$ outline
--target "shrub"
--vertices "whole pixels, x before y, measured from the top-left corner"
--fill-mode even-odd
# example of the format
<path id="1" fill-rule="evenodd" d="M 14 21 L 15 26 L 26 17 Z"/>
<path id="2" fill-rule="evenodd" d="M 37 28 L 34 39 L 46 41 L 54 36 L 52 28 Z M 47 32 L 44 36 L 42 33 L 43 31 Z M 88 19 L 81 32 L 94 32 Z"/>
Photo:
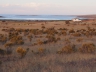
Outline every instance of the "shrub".
<path id="1" fill-rule="evenodd" d="M 63 48 L 62 49 L 63 52 L 66 53 L 70 53 L 74 52 L 74 48 L 72 46 L 68 45 L 69 46 L 66 46 Z"/>
<path id="2" fill-rule="evenodd" d="M 95 45 L 92 43 L 86 43 L 84 44 L 83 44 L 81 48 L 77 49 L 80 51 L 78 52 L 85 53 L 94 53 L 95 51 Z"/>
<path id="3" fill-rule="evenodd" d="M 24 43 L 24 41 L 22 40 L 20 40 L 18 41 L 17 42 L 18 45 L 23 45 Z"/>
<path id="4" fill-rule="evenodd" d="M 61 34 L 63 34 L 65 37 L 67 34 L 67 32 L 63 30 L 62 29 Z"/>
<path id="5" fill-rule="evenodd" d="M 24 42 L 22 38 L 22 36 L 12 36 L 14 37 L 10 38 L 10 42 L 11 42 L 16 45 L 20 45 L 21 43 L 21 45 L 25 43 Z"/>
<path id="6" fill-rule="evenodd" d="M 43 29 L 45 29 L 45 26 L 40 27 Z"/>
<path id="7" fill-rule="evenodd" d="M 59 36 L 56 40 L 58 41 L 62 39 L 60 38 Z"/>
<path id="8" fill-rule="evenodd" d="M 2 20 L 2 22 L 7 22 L 4 20 Z"/>
<path id="9" fill-rule="evenodd" d="M 32 53 L 35 53 L 33 52 L 35 51 L 31 50 Z"/>
<path id="10" fill-rule="evenodd" d="M 43 43 L 39 38 L 37 41 L 39 45 L 42 45 Z"/>
<path id="11" fill-rule="evenodd" d="M 12 49 L 13 43 L 9 42 L 10 43 L 6 43 L 4 46 L 6 47 L 6 53 L 8 54 L 12 54 Z"/>
<path id="12" fill-rule="evenodd" d="M 71 53 L 76 51 L 75 46 L 76 45 L 68 45 L 66 46 L 60 50 L 56 52 L 59 54 L 66 53 L 68 53 L 66 54 Z"/>
<path id="13" fill-rule="evenodd" d="M 21 57 L 21 58 L 25 56 L 27 51 L 21 47 L 18 47 L 16 51 Z"/>
<path id="14" fill-rule="evenodd" d="M 27 37 L 31 43 L 32 40 L 32 35 L 28 35 Z"/>
<path id="15" fill-rule="evenodd" d="M 2 64 L 1 60 L 0 62 L 0 66 Z"/>
<path id="16" fill-rule="evenodd" d="M 7 41 L 7 37 L 2 36 L 0 39 L 0 42 L 5 43 Z"/>
<path id="17" fill-rule="evenodd" d="M 0 53 L 1 55 L 5 55 L 6 51 L 0 48 Z"/>
<path id="18" fill-rule="evenodd" d="M 49 42 L 57 42 L 57 39 L 53 36 L 49 35 L 51 36 L 45 36 L 47 37 Z"/>
<path id="19" fill-rule="evenodd" d="M 7 48 L 8 47 L 12 47 L 13 45 L 13 43 L 9 42 L 10 43 L 6 43 L 4 46 Z"/>
<path id="20" fill-rule="evenodd" d="M 70 32 L 68 33 L 74 33 L 76 32 L 72 29 L 68 31 Z"/>
<path id="21" fill-rule="evenodd" d="M 46 49 L 42 48 L 38 48 L 38 52 L 40 53 L 44 53 Z"/>
<path id="22" fill-rule="evenodd" d="M 90 36 L 90 32 L 88 31 L 87 31 L 83 34 L 88 37 Z"/>
<path id="23" fill-rule="evenodd" d="M 83 41 L 83 38 L 79 38 L 75 41 L 79 42 Z"/>
<path id="24" fill-rule="evenodd" d="M 62 54 L 63 53 L 62 50 L 60 50 L 55 53 L 59 54 Z"/>
<path id="25" fill-rule="evenodd" d="M 81 35 L 80 33 L 74 33 L 73 36 L 78 37 L 82 36 Z"/>
<path id="26" fill-rule="evenodd" d="M 70 22 L 69 21 L 65 21 L 65 24 L 70 24 Z"/>
<path id="27" fill-rule="evenodd" d="M 66 44 L 70 44 L 72 42 L 70 40 L 65 38 L 65 42 Z"/>
<path id="28" fill-rule="evenodd" d="M 28 53 L 29 49 L 29 48 L 27 48 L 26 50 Z"/>

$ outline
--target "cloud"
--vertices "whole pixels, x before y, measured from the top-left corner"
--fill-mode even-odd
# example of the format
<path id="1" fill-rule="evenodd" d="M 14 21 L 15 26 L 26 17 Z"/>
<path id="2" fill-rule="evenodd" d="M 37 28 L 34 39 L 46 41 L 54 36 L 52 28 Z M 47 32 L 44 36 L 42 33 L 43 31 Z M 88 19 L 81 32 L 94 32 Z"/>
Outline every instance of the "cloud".
<path id="1" fill-rule="evenodd" d="M 60 14 L 58 15 L 63 14 L 63 15 L 70 14 L 89 14 L 96 13 L 95 9 L 94 11 L 95 7 L 93 6 L 73 6 L 63 5 L 59 5 L 47 3 L 35 3 L 31 2 L 33 3 L 19 4 L 14 4 L 16 5 L 12 4 L 4 4 L 0 5 L 0 14 L 3 14 L 1 13 L 6 14 Z"/>
<path id="2" fill-rule="evenodd" d="M 26 7 L 39 7 L 48 6 L 46 7 L 50 6 L 50 4 L 44 3 L 36 3 L 32 2 L 32 3 L 20 4 L 4 4 L 0 5 L 2 7 L 9 7 L 13 6 Z"/>
<path id="3" fill-rule="evenodd" d="M 31 2 L 33 3 L 19 4 L 21 5 L 17 4 L 13 5 L 15 4 L 6 4 L 0 5 L 0 13 L 17 13 L 17 14 L 21 13 L 34 14 L 46 14 L 44 13 L 48 14 L 46 13 L 51 12 L 55 9 L 60 6 L 58 5 L 45 3 L 35 3 Z M 53 10 L 51 11 L 49 10 Z M 2 10 L 2 11 L 1 12 L 1 10 Z"/>
<path id="4" fill-rule="evenodd" d="M 27 4 L 23 4 L 20 6 L 25 7 L 37 7 L 41 5 L 37 3 L 25 3 Z"/>
<path id="5" fill-rule="evenodd" d="M 39 8 L 43 8 L 46 7 L 44 8 L 51 7 L 61 7 L 61 5 L 52 4 L 48 3 L 40 3 L 30 2 L 32 3 L 20 4 L 4 4 L 0 5 L 0 7 L 6 7 L 4 8 L 9 7 L 23 7 L 27 8 L 25 7 L 30 8 L 37 8 L 35 7 Z"/>

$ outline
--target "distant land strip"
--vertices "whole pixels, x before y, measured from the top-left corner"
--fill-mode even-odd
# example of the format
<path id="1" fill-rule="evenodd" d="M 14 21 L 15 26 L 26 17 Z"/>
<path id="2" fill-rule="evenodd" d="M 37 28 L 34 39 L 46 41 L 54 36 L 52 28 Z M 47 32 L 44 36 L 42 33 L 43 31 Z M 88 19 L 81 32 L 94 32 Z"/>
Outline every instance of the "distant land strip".
<path id="1" fill-rule="evenodd" d="M 89 18 L 96 19 L 96 15 L 80 15 L 76 17 L 85 18 Z"/>
<path id="2" fill-rule="evenodd" d="M 0 18 L 3 18 L 3 16 L 0 16 Z"/>

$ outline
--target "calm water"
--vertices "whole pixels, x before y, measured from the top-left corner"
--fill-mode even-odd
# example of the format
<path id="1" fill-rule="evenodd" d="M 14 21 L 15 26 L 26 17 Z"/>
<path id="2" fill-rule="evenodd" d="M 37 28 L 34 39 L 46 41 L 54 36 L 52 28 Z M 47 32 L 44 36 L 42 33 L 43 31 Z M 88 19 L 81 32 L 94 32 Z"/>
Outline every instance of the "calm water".
<path id="1" fill-rule="evenodd" d="M 1 21 L 1 19 L 5 19 L 10 20 L 10 19 L 13 20 L 73 20 L 71 19 L 76 18 L 76 16 L 66 15 L 3 15 L 5 14 L 1 15 L 1 13 L 0 16 L 1 16 L 3 17 L 0 17 L 0 19 Z"/>

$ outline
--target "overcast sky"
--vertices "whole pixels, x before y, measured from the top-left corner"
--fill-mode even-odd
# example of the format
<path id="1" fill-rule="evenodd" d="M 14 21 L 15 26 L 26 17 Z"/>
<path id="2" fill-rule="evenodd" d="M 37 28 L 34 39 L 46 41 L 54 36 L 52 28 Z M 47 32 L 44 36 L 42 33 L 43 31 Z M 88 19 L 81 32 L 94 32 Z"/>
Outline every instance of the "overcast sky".
<path id="1" fill-rule="evenodd" d="M 0 0 L 0 14 L 24 14 L 31 15 L 29 14 L 34 15 L 75 15 L 90 14 L 96 14 L 96 0 L 81 0 L 83 1 L 79 0 Z"/>

